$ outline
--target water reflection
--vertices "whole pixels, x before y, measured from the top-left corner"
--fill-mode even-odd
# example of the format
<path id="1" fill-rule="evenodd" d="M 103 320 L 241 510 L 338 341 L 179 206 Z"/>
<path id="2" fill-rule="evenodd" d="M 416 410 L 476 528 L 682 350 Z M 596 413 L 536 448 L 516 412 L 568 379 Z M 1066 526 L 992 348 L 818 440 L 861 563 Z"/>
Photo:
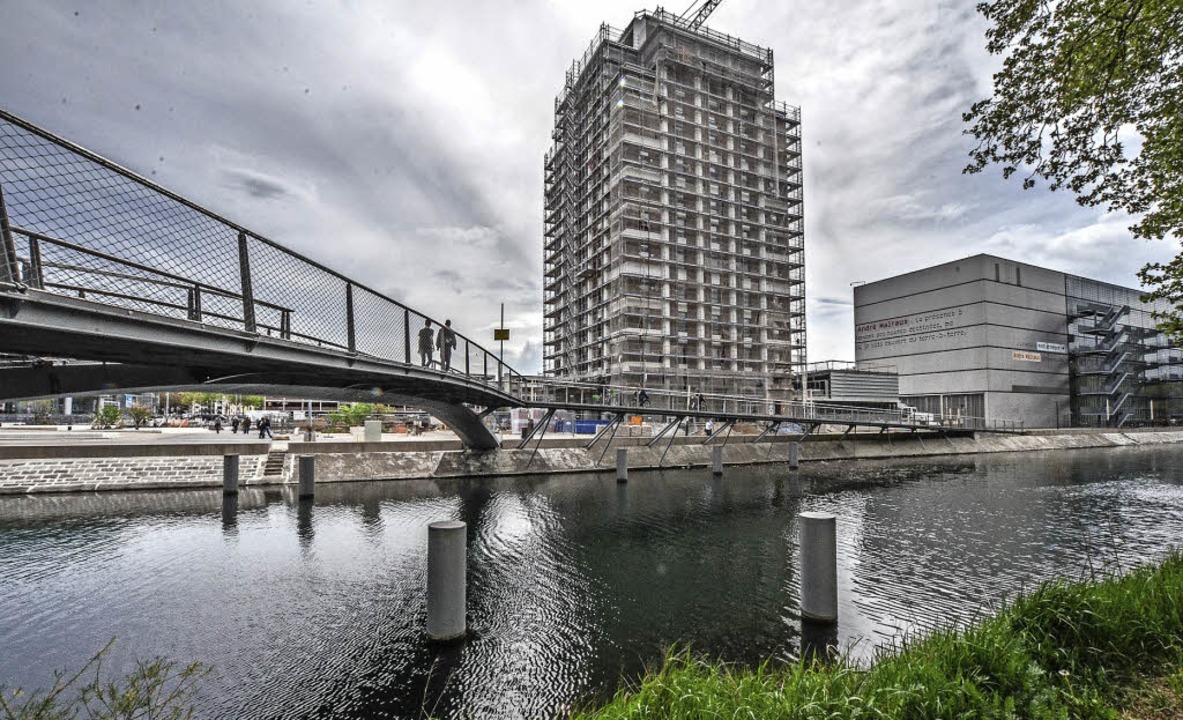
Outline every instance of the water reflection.
<path id="1" fill-rule="evenodd" d="M 839 656 L 838 623 L 822 623 L 802 618 L 800 626 L 800 647 L 799 658 L 808 661 L 814 661 L 831 662 Z"/>
<path id="2" fill-rule="evenodd" d="M 790 473 L 785 467 L 731 468 L 719 479 L 707 469 L 637 474 L 618 485 L 613 475 L 330 484 L 318 485 L 315 500 L 298 500 L 287 490 L 244 488 L 237 501 L 223 500 L 220 490 L 0 498 L 0 614 L 0 676 L 8 684 L 43 685 L 57 667 L 76 666 L 113 635 L 122 639 L 115 670 L 135 656 L 164 655 L 205 662 L 216 669 L 203 687 L 201 714 L 206 717 L 547 717 L 614 689 L 621 676 L 636 675 L 674 643 L 689 643 L 694 651 L 746 664 L 839 650 L 860 659 L 906 632 L 952 620 L 968 622 L 1014 591 L 1055 574 L 1073 576 L 1157 556 L 1176 541 L 1183 514 L 1179 450 L 1153 448 L 913 462 L 818 463 Z M 425 642 L 426 527 L 443 518 L 469 522 L 469 623 L 474 635 L 465 643 L 440 647 Z M 798 616 L 796 514 L 807 509 L 839 515 L 839 625 L 804 627 Z"/>
<path id="3" fill-rule="evenodd" d="M 238 497 L 237 493 L 232 495 L 223 495 L 222 502 L 221 520 L 223 532 L 227 537 L 235 537 L 237 532 Z"/>

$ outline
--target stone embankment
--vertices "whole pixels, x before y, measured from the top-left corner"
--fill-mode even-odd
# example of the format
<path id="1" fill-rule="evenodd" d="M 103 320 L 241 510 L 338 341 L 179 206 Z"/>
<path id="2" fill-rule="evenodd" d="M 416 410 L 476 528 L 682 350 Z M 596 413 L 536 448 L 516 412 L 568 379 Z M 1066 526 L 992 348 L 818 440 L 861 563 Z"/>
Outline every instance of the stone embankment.
<path id="1" fill-rule="evenodd" d="M 585 448 L 586 439 L 553 439 L 541 447 L 480 453 L 461 450 L 456 442 L 291 442 L 286 453 L 277 450 L 265 455 L 266 446 L 163 445 L 54 448 L 52 454 L 27 447 L 0 449 L 0 494 L 137 489 L 220 487 L 222 483 L 222 453 L 240 453 L 240 483 L 247 486 L 295 483 L 299 454 L 315 454 L 317 483 L 389 479 L 420 479 L 612 471 L 616 454 L 601 447 Z M 988 435 L 951 437 L 890 434 L 812 437 L 800 445 L 800 462 L 943 456 L 985 453 L 1125 447 L 1183 443 L 1183 429 L 1139 431 L 1045 431 L 1022 435 Z M 665 440 L 646 448 L 646 438 L 618 438 L 612 447 L 628 447 L 628 465 L 633 470 L 711 466 L 711 446 L 702 444 L 702 438 L 679 437 L 667 448 Z M 753 444 L 752 437 L 731 436 L 724 447 L 724 463 L 729 466 L 787 462 L 791 437 L 780 436 Z"/>

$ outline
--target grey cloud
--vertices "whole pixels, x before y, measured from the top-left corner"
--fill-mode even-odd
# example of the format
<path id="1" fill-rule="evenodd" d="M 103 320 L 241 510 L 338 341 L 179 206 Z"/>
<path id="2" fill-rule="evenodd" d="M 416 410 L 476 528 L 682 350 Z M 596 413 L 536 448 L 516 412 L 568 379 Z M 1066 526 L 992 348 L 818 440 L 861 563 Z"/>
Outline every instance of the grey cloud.
<path id="1" fill-rule="evenodd" d="M 621 0 L 598 3 L 424 3 L 360 0 L 344 5 L 318 1 L 298 6 L 278 0 L 149 5 L 117 0 L 95 11 L 62 0 L 0 4 L 0 44 L 12 51 L 0 70 L 0 90 L 7 108 L 136 170 L 227 217 L 437 317 L 450 316 L 460 328 L 491 328 L 504 301 L 508 322 L 516 324 L 514 350 L 524 363 L 536 362 L 541 335 L 542 157 L 549 145 L 554 100 L 572 60 L 581 55 L 602 21 L 620 28 L 638 8 Z M 710 21 L 715 29 L 774 48 L 778 98 L 803 107 L 810 356 L 849 358 L 854 354 L 845 299 L 851 281 L 875 279 L 986 250 L 1131 285 L 1131 269 L 1174 248 L 1127 242 L 1122 222 L 1076 206 L 1068 195 L 1023 190 L 993 170 L 972 177 L 960 174 L 973 141 L 964 136 L 959 114 L 987 91 L 995 61 L 982 50 L 984 24 L 969 4 L 943 0 L 862 0 L 800 7 L 757 0 L 727 0 Z"/>
<path id="2" fill-rule="evenodd" d="M 232 186 L 237 186 L 246 191 L 252 197 L 265 200 L 279 198 L 292 194 L 282 183 L 276 180 L 242 170 L 226 169 L 224 173 Z"/>

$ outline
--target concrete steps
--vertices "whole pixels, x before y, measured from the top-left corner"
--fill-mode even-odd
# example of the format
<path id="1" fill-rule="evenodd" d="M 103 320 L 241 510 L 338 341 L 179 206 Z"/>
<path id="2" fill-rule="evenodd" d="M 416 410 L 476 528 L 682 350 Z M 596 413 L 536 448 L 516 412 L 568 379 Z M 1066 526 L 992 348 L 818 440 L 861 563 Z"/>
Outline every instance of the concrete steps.
<path id="1" fill-rule="evenodd" d="M 268 453 L 267 459 L 265 460 L 263 477 L 273 477 L 282 475 L 286 454 L 286 450 L 273 450 Z"/>

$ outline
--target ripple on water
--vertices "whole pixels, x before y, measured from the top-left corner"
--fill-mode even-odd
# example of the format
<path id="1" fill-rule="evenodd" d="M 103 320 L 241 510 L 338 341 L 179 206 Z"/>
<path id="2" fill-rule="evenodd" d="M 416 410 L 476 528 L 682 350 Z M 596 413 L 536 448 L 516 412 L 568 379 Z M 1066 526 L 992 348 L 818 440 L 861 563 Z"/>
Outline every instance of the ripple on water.
<path id="1" fill-rule="evenodd" d="M 11 684 L 41 684 L 56 667 L 76 666 L 113 635 L 121 639 L 115 668 L 138 656 L 162 655 L 210 664 L 215 672 L 201 687 L 202 717 L 549 717 L 614 689 L 619 679 L 657 661 L 668 644 L 688 641 L 696 651 L 738 662 L 794 657 L 800 639 L 795 516 L 804 509 L 838 513 L 841 594 L 838 641 L 852 657 L 863 657 L 919 628 L 973 620 L 1011 594 L 1051 576 L 1076 577 L 1098 563 L 1125 567 L 1165 552 L 1183 525 L 1183 491 L 1172 469 L 1183 464 L 1178 449 L 989 456 L 957 461 L 816 464 L 793 476 L 780 467 L 731 469 L 719 480 L 702 470 L 639 473 L 624 486 L 605 475 L 326 486 L 313 503 L 298 503 L 280 493 L 245 495 L 226 512 L 218 493 L 136 494 L 16 505 L 0 497 L 0 618 L 0 676 Z M 427 524 L 444 518 L 469 522 L 469 619 L 475 634 L 462 645 L 432 646 L 424 638 Z"/>

